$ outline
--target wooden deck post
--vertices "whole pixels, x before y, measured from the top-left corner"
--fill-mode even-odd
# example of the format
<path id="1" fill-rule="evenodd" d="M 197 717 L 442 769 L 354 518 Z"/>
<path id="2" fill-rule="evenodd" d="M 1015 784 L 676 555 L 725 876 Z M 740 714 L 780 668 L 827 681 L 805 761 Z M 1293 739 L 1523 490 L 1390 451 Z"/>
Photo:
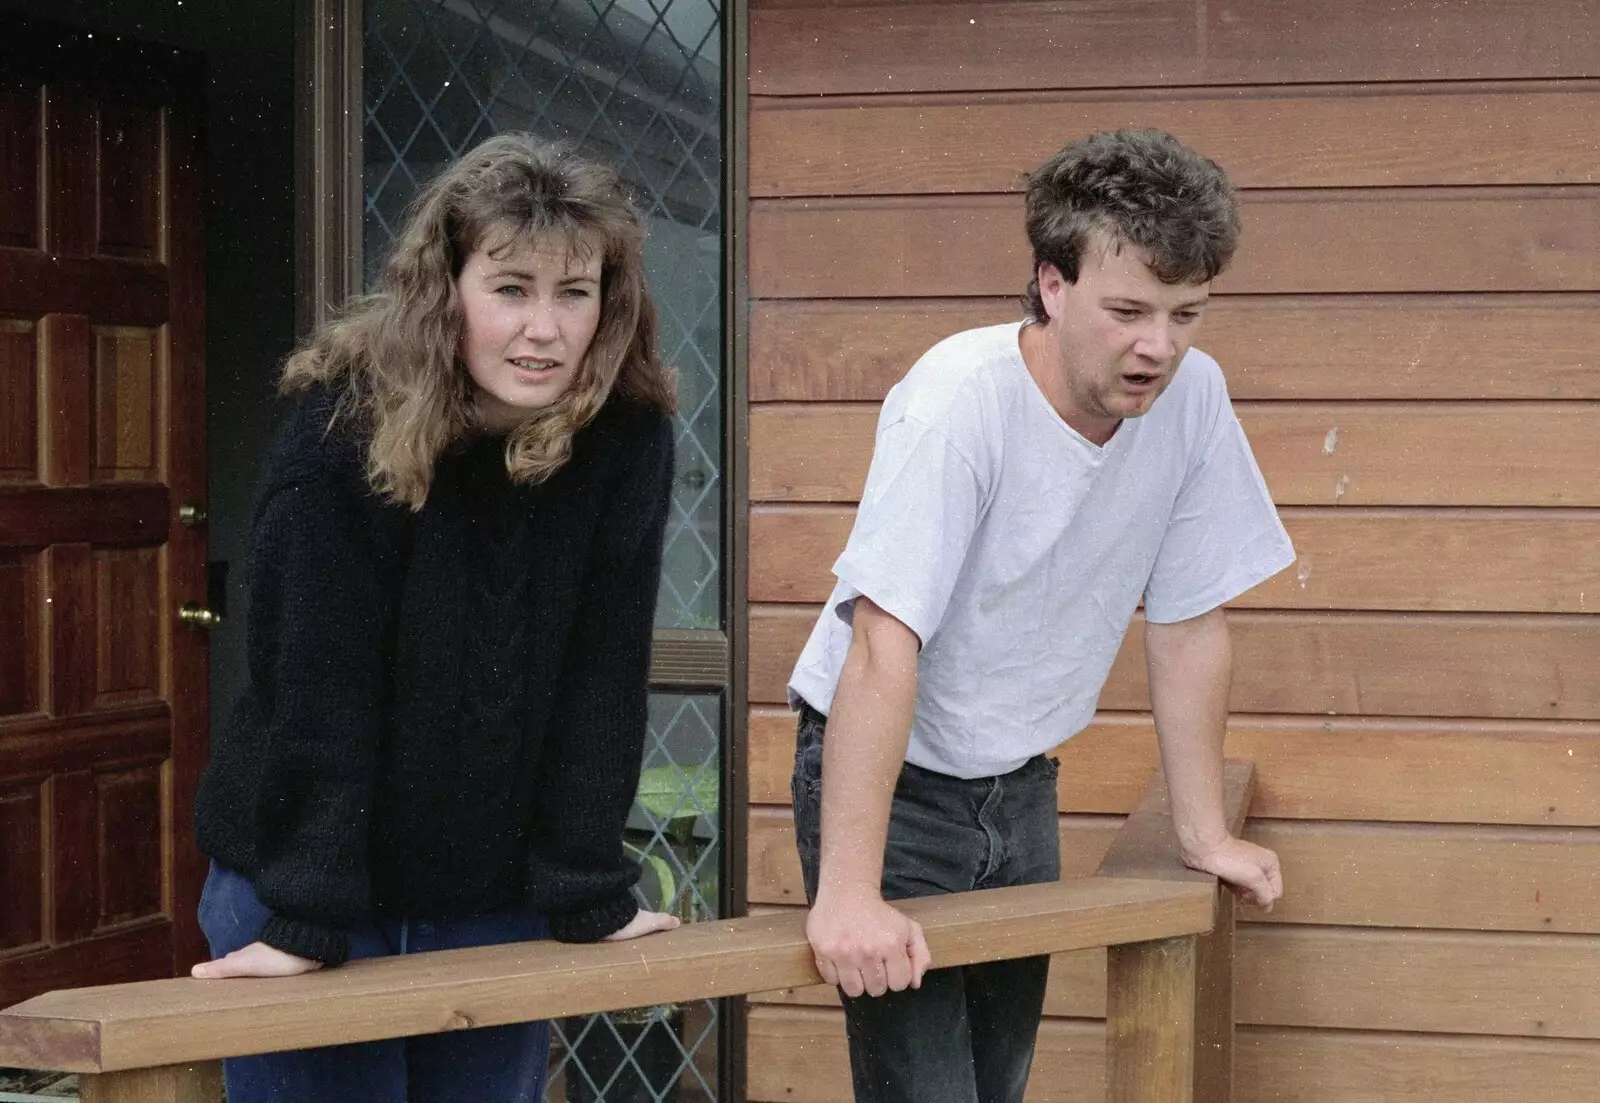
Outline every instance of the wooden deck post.
<path id="1" fill-rule="evenodd" d="M 1107 1057 L 1107 1103 L 1194 1103 L 1197 968 L 1199 955 L 1196 935 L 1108 947 Z"/>
<path id="2" fill-rule="evenodd" d="M 94 1074 L 79 1074 L 80 1103 L 220 1103 L 222 1096 L 222 1073 L 220 1061 L 208 1061 L 189 1064 Z"/>
<path id="3" fill-rule="evenodd" d="M 1108 1103 L 1228 1103 L 1231 1097 L 1234 1056 L 1233 989 L 1234 907 L 1232 894 L 1220 886 L 1215 889 L 1212 931 L 1202 935 L 1108 947 L 1107 1021 Z M 1215 882 L 1214 878 L 1183 868 L 1173 830 L 1164 779 L 1157 774 L 1100 866 L 1098 875 Z M 1249 763 L 1229 763 L 1225 772 L 1225 814 L 1230 833 L 1241 832 L 1254 791 L 1254 770 Z"/>
<path id="4" fill-rule="evenodd" d="M 1233 1078 L 1235 1025 L 1234 1020 L 1233 970 L 1235 902 L 1231 892 L 1219 886 L 1214 927 L 1209 934 L 1197 936 L 1194 1096 L 1197 1103 L 1230 1103 Z"/>

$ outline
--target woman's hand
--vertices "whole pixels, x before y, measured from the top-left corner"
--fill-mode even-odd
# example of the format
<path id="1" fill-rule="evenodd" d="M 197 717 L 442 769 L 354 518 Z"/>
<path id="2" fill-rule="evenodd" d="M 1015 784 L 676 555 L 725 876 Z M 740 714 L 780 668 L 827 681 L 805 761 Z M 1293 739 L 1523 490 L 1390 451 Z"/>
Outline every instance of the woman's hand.
<path id="1" fill-rule="evenodd" d="M 670 914 L 640 910 L 629 923 L 617 931 L 605 937 L 604 941 L 624 941 L 650 934 L 674 929 L 681 925 L 680 918 Z"/>
<path id="2" fill-rule="evenodd" d="M 317 970 L 323 967 L 321 962 L 295 956 L 257 941 L 230 953 L 222 958 L 195 965 L 190 972 L 193 977 L 204 979 L 218 979 L 238 977 L 287 977 Z"/>

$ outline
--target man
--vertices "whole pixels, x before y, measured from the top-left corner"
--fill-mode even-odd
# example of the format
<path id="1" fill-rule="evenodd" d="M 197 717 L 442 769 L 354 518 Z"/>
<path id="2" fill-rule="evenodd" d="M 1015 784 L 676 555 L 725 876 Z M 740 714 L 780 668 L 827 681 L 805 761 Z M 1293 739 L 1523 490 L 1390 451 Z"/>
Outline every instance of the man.
<path id="1" fill-rule="evenodd" d="M 1137 605 L 1143 599 L 1151 701 L 1185 863 L 1223 878 L 1244 901 L 1269 908 L 1282 892 L 1276 855 L 1228 834 L 1222 814 L 1222 750 L 1232 655 L 1222 604 L 1286 567 L 1295 557 L 1231 407 L 1217 363 L 1192 348 L 1214 278 L 1230 261 L 1239 236 L 1234 194 L 1221 169 L 1163 133 L 1121 131 L 1070 144 L 1031 176 L 1025 218 L 1035 262 L 1025 321 L 960 333 L 937 344 L 886 397 L 857 523 L 834 571 L 839 580 L 794 670 L 789 693 L 800 714 L 794 785 L 796 834 L 812 909 L 806 929 L 822 975 L 843 993 L 856 1099 L 867 1103 L 1021 1103 L 1041 1013 L 1048 957 L 932 971 L 922 930 L 886 900 L 1058 879 L 1056 762 L 1041 755 L 1086 726 Z"/>

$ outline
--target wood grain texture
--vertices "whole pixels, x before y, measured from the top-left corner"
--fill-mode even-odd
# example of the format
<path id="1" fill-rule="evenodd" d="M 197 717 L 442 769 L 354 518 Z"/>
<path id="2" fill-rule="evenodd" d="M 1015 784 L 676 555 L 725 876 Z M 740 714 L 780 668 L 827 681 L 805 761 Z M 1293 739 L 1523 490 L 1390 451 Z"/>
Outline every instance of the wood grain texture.
<path id="1" fill-rule="evenodd" d="M 1518 0 L 1437 0 L 1426 5 L 1399 5 L 1379 0 L 1295 7 L 1204 4 L 1189 0 L 1136 0 L 1111 6 L 1080 0 L 835 3 L 756 2 L 750 13 L 750 91 L 759 96 L 1078 87 L 1143 87 L 1179 85 L 1559 78 L 1600 76 L 1600 53 L 1591 30 L 1600 20 L 1600 8 L 1591 0 L 1571 0 L 1530 17 Z"/>
<path id="2" fill-rule="evenodd" d="M 1273 923 L 1592 934 L 1600 933 L 1600 888 L 1586 872 L 1600 857 L 1600 830 L 1513 827 L 1393 825 L 1251 820 L 1245 836 L 1278 851 L 1285 874 L 1286 894 L 1269 916 L 1244 908 L 1240 919 Z M 749 899 L 752 904 L 796 904 L 805 901 L 788 809 L 752 807 L 749 814 Z M 1060 820 L 1064 879 L 1092 874 L 1109 848 L 1120 823 L 1115 817 L 1067 816 Z"/>
<path id="3" fill-rule="evenodd" d="M 1600 724 L 1589 722 L 1516 722 L 1306 718 L 1234 715 L 1230 719 L 1225 753 L 1257 765 L 1258 785 L 1250 813 L 1256 818 L 1600 827 Z M 1146 714 L 1101 712 L 1089 727 L 1051 752 L 1061 763 L 1058 793 L 1061 812 L 1128 814 L 1159 763 L 1152 720 Z M 748 718 L 748 784 L 751 803 L 788 805 L 796 722 L 786 707 L 757 706 Z"/>
<path id="4" fill-rule="evenodd" d="M 1455 614 L 1285 613 L 1246 610 L 1229 614 L 1235 660 L 1230 709 L 1238 713 L 1278 713 L 1329 716 L 1398 716 L 1573 720 L 1600 719 L 1600 688 L 1587 673 L 1600 665 L 1600 618 L 1582 615 L 1544 616 Z M 785 704 L 788 678 L 820 609 L 812 606 L 757 605 L 750 608 L 749 701 L 764 704 Z M 1148 708 L 1141 618 L 1136 616 L 1099 699 L 1101 709 L 1139 712 Z"/>
<path id="5" fill-rule="evenodd" d="M 170 713 L 164 701 L 156 701 L 118 709 L 115 720 L 97 715 L 57 718 L 16 719 L 9 722 L 0 734 L 0 780 L 42 776 L 53 773 L 112 768 L 146 760 L 163 759 L 170 753 Z"/>
<path id="6" fill-rule="evenodd" d="M 42 316 L 39 325 L 42 432 L 41 470 L 46 484 L 58 487 L 87 484 L 92 462 L 92 382 L 90 329 L 85 316 L 55 313 Z"/>
<path id="7" fill-rule="evenodd" d="M 166 921 L 134 925 L 67 945 L 0 958 L 0 1008 L 40 992 L 72 987 L 84 977 L 92 975 L 109 985 L 171 974 L 171 926 Z M 42 1046 L 48 1041 L 49 1050 L 29 1049 L 26 1030 L 8 1035 L 9 1043 L 15 1044 L 9 1064 L 32 1068 L 50 1068 L 44 1059 L 63 1051 L 82 1054 L 93 1053 L 93 1043 L 86 1040 L 96 1028 L 85 1023 L 76 1033 L 78 1049 L 70 1039 L 71 1031 L 51 1029 L 49 1039 L 34 1039 Z"/>
<path id="8" fill-rule="evenodd" d="M 99 547 L 157 544 L 167 535 L 170 497 L 166 487 L 153 485 L 125 485 L 113 487 L 49 489 L 0 487 L 0 548 L 35 548 L 57 543 L 91 543 Z"/>
<path id="9" fill-rule="evenodd" d="M 1591 561 L 1591 550 L 1600 545 L 1600 512 L 1572 510 L 1484 510 L 1416 511 L 1285 507 L 1280 513 L 1298 554 L 1297 564 L 1233 601 L 1235 608 L 1444 612 L 1594 612 L 1600 609 L 1600 577 Z M 757 602 L 825 602 L 835 582 L 831 567 L 845 545 L 856 511 L 850 506 L 755 505 L 750 511 L 748 597 Z"/>
<path id="10" fill-rule="evenodd" d="M 1241 196 L 1242 244 L 1233 265 L 1213 285 L 1221 293 L 1600 291 L 1600 186 L 1556 188 L 1378 189 L 1246 192 Z M 1031 275 L 1031 255 L 1025 240 L 1020 196 L 753 200 L 750 212 L 749 287 L 755 298 L 848 298 L 1021 295 Z"/>
<path id="11" fill-rule="evenodd" d="M 0 1013 L 0 1063 L 81 1071 L 106 1071 L 515 1022 L 818 982 L 814 959 L 804 937 L 803 914 L 791 913 L 692 924 L 642 943 L 573 945 L 539 942 L 360 961 L 334 971 L 304 975 L 267 985 L 221 985 L 183 979 L 49 993 Z M 923 926 L 931 951 L 952 964 L 1192 933 L 1210 925 L 1212 886 L 1099 878 L 920 899 L 903 905 Z M 92 1051 L 85 1054 L 85 1023 L 96 1024 Z M 61 1043 L 50 1040 L 58 1023 Z"/>
<path id="12" fill-rule="evenodd" d="M 1221 362 L 1234 400 L 1267 399 L 1600 399 L 1600 296 L 1590 294 L 1420 295 L 1263 296 L 1217 295 L 1210 302 L 1198 345 Z M 965 329 L 1017 320 L 1022 316 L 1018 296 L 962 299 L 766 300 L 752 303 L 749 356 L 751 401 L 879 401 L 925 351 L 942 338 Z"/>
<path id="13" fill-rule="evenodd" d="M 162 325 L 168 314 L 168 279 L 165 267 L 145 261 L 53 256 L 40 252 L 7 250 L 0 265 L 0 298 L 11 312 L 32 315 L 54 312 L 84 316 L 94 323 L 117 323 L 133 325 Z"/>
<path id="14" fill-rule="evenodd" d="M 37 481 L 39 473 L 38 428 L 39 424 L 37 335 L 34 323 L 24 320 L 0 318 L 0 393 L 7 397 L 0 411 L 0 483 Z"/>
<path id="15" fill-rule="evenodd" d="M 96 694 L 98 626 L 96 612 L 93 551 L 88 544 L 55 544 L 45 553 L 49 648 L 48 659 L 49 712 L 52 716 L 63 717 L 85 713 L 93 707 Z"/>
<path id="16" fill-rule="evenodd" d="M 1107 953 L 1106 1092 L 1108 1103 L 1194 1103 L 1194 1093 L 1197 966 L 1196 939 L 1192 936 L 1111 948 Z"/>
<path id="17" fill-rule="evenodd" d="M 44 89 L 45 169 L 43 183 L 46 249 L 51 255 L 91 256 L 96 243 L 97 189 L 96 136 L 98 132 L 98 104 L 81 88 L 57 85 Z"/>
<path id="18" fill-rule="evenodd" d="M 1528 1103 L 1531 1088 L 1545 1103 L 1590 1103 L 1600 1067 L 1600 1042 L 1548 1039 L 1419 1036 L 1377 1031 L 1336 1032 L 1248 1027 L 1239 1029 L 1234 1103 L 1390 1103 L 1401 1100 L 1470 1100 L 1488 1103 Z M 756 1007 L 750 1014 L 749 1098 L 754 1103 L 833 1103 L 851 1096 L 842 1014 L 825 1009 Z M 1100 1023 L 1048 1018 L 1041 1027 L 1026 1103 L 1105 1103 L 1104 1036 Z"/>
<path id="19" fill-rule="evenodd" d="M 42 110 L 42 89 L 31 89 L 24 91 L 7 90 L 0 93 L 0 178 L 6 180 L 8 193 L 0 205 L 0 246 L 22 249 L 36 248 L 41 239 L 40 229 L 41 219 L 38 185 L 40 153 L 40 125 Z"/>
<path id="20" fill-rule="evenodd" d="M 1397 506 L 1600 506 L 1600 481 L 1588 473 L 1600 468 L 1600 406 L 1581 403 L 1236 403 L 1235 408 L 1274 499 L 1280 505 Z M 750 415 L 750 493 L 752 501 L 858 501 L 872 455 L 878 408 L 869 404 L 784 403 L 754 406 Z"/>
<path id="21" fill-rule="evenodd" d="M 1600 110 L 1600 89 L 1591 83 L 1521 85 L 1339 86 L 1299 89 L 1278 87 L 975 94 L 965 91 L 933 96 L 847 99 L 755 99 L 750 114 L 750 195 L 758 198 L 817 196 L 1000 192 L 1025 190 L 1027 176 L 1074 136 L 1131 127 L 1163 129 L 1222 165 L 1237 188 L 1273 188 L 1600 183 L 1600 159 L 1589 123 Z"/>
<path id="22" fill-rule="evenodd" d="M 159 548 L 99 549 L 94 553 L 97 636 L 96 682 L 96 707 L 109 708 L 160 697 L 160 612 L 162 604 Z"/>
<path id="23" fill-rule="evenodd" d="M 0 839 L 5 839 L 5 846 L 0 848 L 0 883 L 7 887 L 0 899 L 0 955 L 15 951 L 19 948 L 42 943 L 44 933 L 44 830 L 41 786 L 36 780 L 24 784 L 0 787 Z"/>
<path id="24" fill-rule="evenodd" d="M 7 625 L 10 636 L 7 647 L 0 654 L 0 716 L 15 716 L 40 710 L 43 698 L 40 674 L 43 665 L 44 613 L 38 554 L 0 552 L 0 624 Z"/>
<path id="25" fill-rule="evenodd" d="M 1430 1037 L 1369 1032 L 1335 1033 L 1251 1028 L 1239 1031 L 1235 1103 L 1281 1103 L 1286 1099 L 1315 1100 L 1319 1103 L 1370 1103 L 1405 1100 L 1472 1100 L 1476 1103 L 1528 1103 L 1531 1090 L 1542 1103 L 1575 1103 L 1592 1098 L 1594 1084 L 1600 1075 L 1600 1043 L 1581 1041 Z"/>
<path id="26" fill-rule="evenodd" d="M 162 166 L 161 108 L 122 100 L 104 103 L 100 109 L 97 254 L 153 259 L 160 245 L 161 215 L 161 195 L 150 183 L 160 178 Z"/>
<path id="27" fill-rule="evenodd" d="M 139 327 L 96 327 L 92 329 L 94 370 L 94 446 L 91 479 L 96 482 L 107 481 L 153 482 L 157 479 L 159 394 L 157 390 L 160 331 Z"/>
<path id="28" fill-rule="evenodd" d="M 202 1062 L 197 1064 L 154 1068 L 102 1074 L 86 1074 L 79 1078 L 81 1103 L 216 1103 L 223 1091 L 221 1062 Z"/>
<path id="29" fill-rule="evenodd" d="M 1237 1021 L 1241 1025 L 1587 1039 L 1600 1038 L 1600 1000 L 1590 983 L 1600 952 L 1597 936 L 1353 928 L 1250 923 L 1239 926 L 1236 935 Z M 1093 949 L 1053 955 L 1044 1011 L 1050 1017 L 1103 1018 L 1106 998 L 1106 954 Z M 822 985 L 755 995 L 755 1003 L 838 1007 L 836 989 Z"/>

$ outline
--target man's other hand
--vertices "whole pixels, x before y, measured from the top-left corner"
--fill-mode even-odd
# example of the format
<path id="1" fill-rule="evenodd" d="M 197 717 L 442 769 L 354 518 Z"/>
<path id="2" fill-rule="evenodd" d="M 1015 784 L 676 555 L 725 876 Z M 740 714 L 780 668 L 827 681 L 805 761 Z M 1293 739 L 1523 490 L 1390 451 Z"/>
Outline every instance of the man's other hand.
<path id="1" fill-rule="evenodd" d="M 1225 883 L 1242 902 L 1269 911 L 1282 895 L 1283 889 L 1279 860 L 1273 851 L 1242 839 L 1230 837 L 1213 846 L 1197 853 L 1184 855 L 1184 862 L 1191 868 L 1215 875 Z"/>
<path id="2" fill-rule="evenodd" d="M 918 987 L 932 960 L 920 925 L 878 898 L 833 903 L 822 897 L 808 915 L 806 932 L 823 980 L 838 987 L 848 996 L 872 995 Z"/>

